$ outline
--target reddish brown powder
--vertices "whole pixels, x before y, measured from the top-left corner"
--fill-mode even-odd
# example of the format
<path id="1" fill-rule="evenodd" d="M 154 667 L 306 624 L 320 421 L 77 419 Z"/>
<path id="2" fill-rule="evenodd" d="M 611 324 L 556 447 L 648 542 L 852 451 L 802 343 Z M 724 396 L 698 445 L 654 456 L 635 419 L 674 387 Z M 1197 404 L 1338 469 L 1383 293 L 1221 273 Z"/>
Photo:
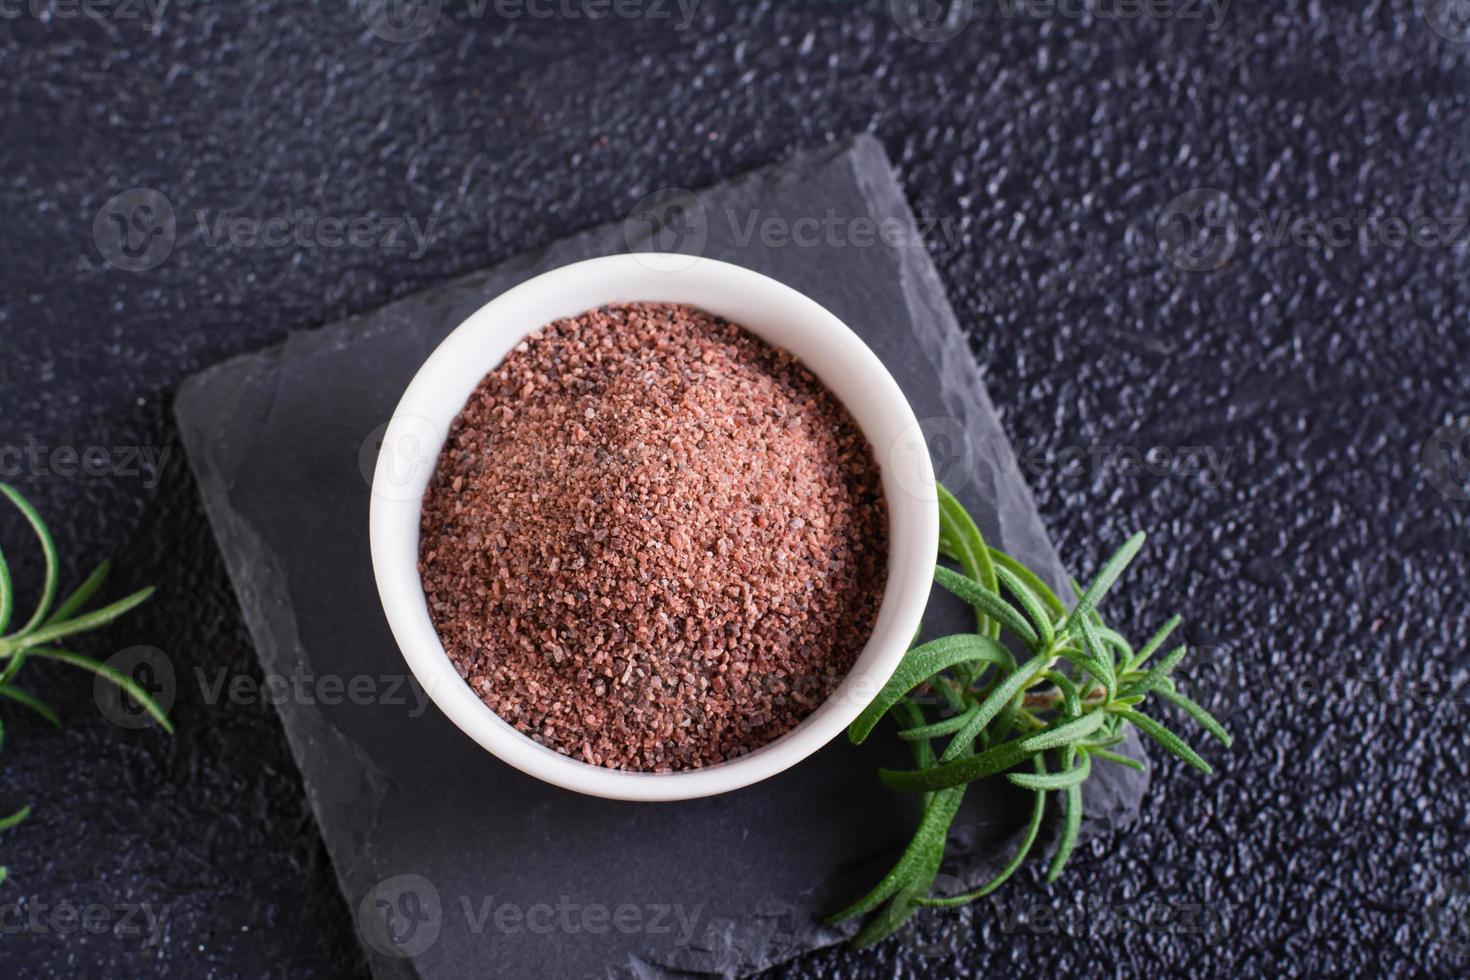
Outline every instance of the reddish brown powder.
<path id="1" fill-rule="evenodd" d="M 787 732 L 823 701 L 847 672 L 872 629 L 886 577 L 886 513 L 872 451 L 846 411 L 795 359 L 724 320 L 685 306 L 634 304 L 606 307 L 550 324 L 521 344 L 481 383 L 453 425 L 422 506 L 420 570 L 433 622 L 455 667 L 491 709 L 528 736 L 563 753 L 608 768 L 665 771 L 702 767 L 741 755 Z"/>

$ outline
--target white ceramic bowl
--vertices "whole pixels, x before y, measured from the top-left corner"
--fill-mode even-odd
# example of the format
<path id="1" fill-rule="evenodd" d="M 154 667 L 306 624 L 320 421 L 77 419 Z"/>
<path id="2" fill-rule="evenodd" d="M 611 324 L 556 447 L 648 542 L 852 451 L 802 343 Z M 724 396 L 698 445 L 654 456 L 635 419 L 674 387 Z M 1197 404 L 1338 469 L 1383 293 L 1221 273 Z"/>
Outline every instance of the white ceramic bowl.
<path id="1" fill-rule="evenodd" d="M 601 797 L 640 801 L 669 801 L 718 794 L 756 783 L 801 761 L 844 731 L 894 672 L 918 626 L 930 591 L 938 537 L 938 517 L 929 456 L 911 407 L 879 359 L 844 323 L 810 298 L 764 275 L 727 263 L 679 255 L 625 254 L 583 261 L 535 277 L 486 304 L 451 333 L 421 367 L 404 394 L 385 433 L 374 474 L 370 521 L 372 559 L 381 600 L 392 632 L 414 676 L 449 719 L 484 748 L 523 772 L 566 789 Z M 497 716 L 458 675 L 432 626 L 417 567 L 421 501 L 449 426 L 479 383 L 527 334 L 548 323 L 604 304 L 629 301 L 687 303 L 725 318 L 797 356 L 847 408 L 872 445 L 881 470 L 889 517 L 888 579 L 875 627 L 848 677 L 827 701 L 786 735 L 740 758 L 702 769 L 663 774 L 617 771 L 588 764 L 537 744 Z"/>

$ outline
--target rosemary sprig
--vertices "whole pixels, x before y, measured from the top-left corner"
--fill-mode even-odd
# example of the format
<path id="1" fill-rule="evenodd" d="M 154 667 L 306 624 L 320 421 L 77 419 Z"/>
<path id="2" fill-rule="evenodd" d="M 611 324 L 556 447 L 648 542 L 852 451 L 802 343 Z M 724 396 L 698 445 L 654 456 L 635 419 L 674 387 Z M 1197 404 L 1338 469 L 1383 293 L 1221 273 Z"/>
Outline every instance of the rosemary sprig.
<path id="1" fill-rule="evenodd" d="M 15 685 L 17 675 L 29 658 L 51 659 L 92 672 L 122 689 L 148 712 L 166 732 L 173 733 L 172 723 L 149 695 L 129 677 L 96 660 L 52 645 L 55 641 L 93 630 L 114 620 L 145 601 L 155 591 L 148 587 L 90 613 L 81 612 L 106 580 L 111 564 L 103 561 L 60 605 L 55 605 L 61 564 L 49 529 L 29 501 L 10 485 L 0 482 L 0 493 L 22 513 L 40 544 L 44 559 L 44 576 L 40 599 L 30 618 L 17 630 L 6 635 L 14 610 L 14 591 L 4 552 L 0 549 L 0 696 L 30 709 L 57 728 L 61 727 L 58 714 L 36 696 Z M 32 813 L 29 805 L 0 818 L 0 832 L 15 827 Z M 6 879 L 7 869 L 0 865 L 0 884 Z"/>
<path id="2" fill-rule="evenodd" d="M 852 742 L 862 743 L 885 716 L 893 716 L 916 761 L 914 770 L 880 770 L 879 779 L 895 790 L 925 794 L 919 827 L 896 865 L 866 896 L 828 919 L 832 923 L 877 911 L 853 939 L 860 946 L 891 936 L 919 907 L 957 907 L 997 889 L 1021 866 L 1037 839 L 1049 793 L 1060 797 L 1062 824 L 1046 880 L 1056 881 L 1075 847 L 1083 813 L 1082 786 L 1100 763 L 1143 769 L 1142 763 L 1113 751 L 1131 725 L 1167 750 L 1208 775 L 1213 768 L 1176 734 L 1139 709 L 1151 694 L 1171 702 L 1227 747 L 1232 738 L 1206 710 L 1176 689 L 1171 675 L 1187 655 L 1184 645 L 1158 655 L 1180 619 L 1173 617 L 1138 651 L 1097 614 L 1100 603 L 1141 548 L 1145 536 L 1138 532 L 1107 560 L 1068 610 L 1043 580 L 1013 558 L 986 545 L 976 525 L 952 494 L 939 486 L 940 555 L 960 565 L 961 573 L 937 564 L 936 583 L 975 607 L 977 632 L 940 638 L 912 648 L 890 681 L 848 730 Z M 998 875 L 971 892 L 952 897 L 929 894 L 941 866 L 950 826 L 970 782 L 998 775 L 1035 795 L 1030 817 L 1016 853 Z M 926 687 L 944 692 L 943 717 L 931 718 L 912 693 Z M 1028 654 L 1021 664 L 998 638 L 1009 633 Z M 949 736 L 948 744 L 937 751 L 932 740 Z"/>

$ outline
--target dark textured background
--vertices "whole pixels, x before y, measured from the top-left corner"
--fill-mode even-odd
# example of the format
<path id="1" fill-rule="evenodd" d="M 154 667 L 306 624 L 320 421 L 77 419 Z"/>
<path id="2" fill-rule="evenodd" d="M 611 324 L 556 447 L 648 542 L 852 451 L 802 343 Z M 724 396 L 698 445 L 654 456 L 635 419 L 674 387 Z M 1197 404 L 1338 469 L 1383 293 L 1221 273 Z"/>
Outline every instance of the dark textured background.
<path id="1" fill-rule="evenodd" d="M 698 187 L 848 132 L 872 130 L 894 159 L 916 214 L 953 223 L 930 246 L 1009 428 L 1061 551 L 1082 566 L 1136 525 L 1153 531 L 1152 545 L 1112 612 L 1136 633 L 1177 607 L 1206 651 L 1207 698 L 1231 714 L 1235 751 L 1206 750 L 1221 771 L 1209 781 L 1164 760 L 1136 831 L 1095 843 L 1051 890 L 1031 871 L 970 913 L 936 923 L 945 942 L 817 953 L 787 972 L 829 978 L 1036 971 L 1464 972 L 1470 749 L 1464 742 L 1467 623 L 1467 502 L 1436 492 L 1419 448 L 1437 427 L 1470 411 L 1467 249 L 1359 242 L 1338 249 L 1273 241 L 1254 216 L 1461 219 L 1469 212 L 1467 46 L 1440 37 L 1413 3 L 1232 5 L 1217 32 L 1198 20 L 1007 16 L 989 3 L 954 41 L 921 44 L 899 30 L 884 3 L 704 3 L 687 31 L 666 20 L 536 21 L 467 16 L 455 3 L 426 39 L 402 45 L 375 37 L 347 3 L 169 4 L 156 25 L 122 16 L 33 17 L 27 0 L 0 7 L 0 345 L 0 446 L 175 446 L 161 479 L 9 474 L 51 516 L 73 571 L 110 553 L 123 559 L 117 589 L 154 582 L 162 593 L 145 611 L 82 645 L 97 656 L 140 642 L 159 646 L 181 667 L 257 669 L 166 410 L 179 379 L 202 367 L 621 215 L 659 186 Z M 335 975 L 361 969 L 350 925 L 271 706 L 206 706 L 193 682 L 180 684 L 178 737 L 118 730 L 97 713 L 86 676 L 44 663 L 26 668 L 31 686 L 65 710 L 61 733 L 7 707 L 0 810 L 33 801 L 36 816 L 0 841 L 13 878 L 0 889 L 0 961 L 11 975 Z M 200 235 L 195 209 L 249 216 L 410 216 L 436 224 L 423 257 L 377 248 L 238 248 Z M 162 266 L 137 274 L 108 266 L 93 239 L 93 218 L 114 193 L 157 187 L 179 210 L 178 244 Z M 1187 273 L 1160 256 L 1154 219 L 1176 195 L 1200 185 L 1222 189 L 1237 206 L 1242 232 L 1222 268 Z M 172 903 L 160 945 L 125 936 L 15 933 L 13 904 Z M 1118 447 L 1229 453 L 1224 480 L 1120 465 Z M 39 570 L 8 514 L 0 531 L 22 583 Z M 1298 674 L 1335 682 L 1325 698 L 1294 694 Z M 1410 681 L 1432 682 L 1416 700 L 1386 689 Z"/>

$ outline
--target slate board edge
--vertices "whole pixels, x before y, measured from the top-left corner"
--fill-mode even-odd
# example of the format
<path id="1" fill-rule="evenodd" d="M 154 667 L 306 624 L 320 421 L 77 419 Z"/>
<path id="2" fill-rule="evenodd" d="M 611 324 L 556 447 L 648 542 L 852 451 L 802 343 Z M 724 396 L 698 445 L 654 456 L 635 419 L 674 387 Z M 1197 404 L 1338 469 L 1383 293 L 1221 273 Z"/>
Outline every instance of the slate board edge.
<path id="1" fill-rule="evenodd" d="M 286 596 L 252 588 L 242 566 L 275 566 L 273 555 L 229 508 L 218 506 L 230 490 L 214 461 L 222 452 L 215 434 L 200 431 L 192 424 L 190 406 L 207 386 L 229 385 L 237 389 L 252 373 L 272 367 L 289 348 L 353 344 L 372 332 L 374 319 L 395 306 L 410 306 L 426 295 L 459 289 L 483 292 L 491 270 L 476 270 L 367 311 L 316 327 L 290 331 L 282 341 L 254 351 L 242 352 L 196 372 L 181 383 L 172 408 L 191 469 L 200 485 L 203 506 L 230 574 L 230 580 L 262 668 L 268 673 L 286 673 L 300 662 L 298 633 Z M 362 764 L 375 818 L 384 793 L 377 788 L 388 782 L 350 739 L 341 736 L 317 711 L 284 712 L 278 709 L 292 757 L 300 771 L 322 780 L 328 778 L 306 757 L 306 747 L 330 740 L 344 745 Z M 889 167 L 885 151 L 874 137 L 865 135 L 806 150 L 700 190 L 773 180 L 796 159 L 806 158 L 814 167 L 865 152 L 879 167 Z M 367 893 L 380 874 L 374 870 L 368 845 L 373 833 L 369 824 L 361 841 L 327 849 L 343 897 L 350 907 L 354 896 Z M 520 273 L 519 282 L 533 277 L 545 268 L 567 264 L 547 260 L 579 238 L 596 236 L 614 225 L 592 226 L 500 262 L 490 269 Z M 389 958 L 358 939 L 374 976 L 383 980 L 422 977 L 410 959 Z M 657 980 L 675 975 L 652 961 L 636 958 L 625 964 L 609 964 L 609 969 L 640 980 Z M 319 828 L 322 824 L 320 783 L 303 777 L 303 787 Z M 837 944 L 856 931 L 857 923 L 848 923 L 824 930 L 825 945 Z M 291 655 L 277 648 L 276 637 L 292 636 Z M 236 454 L 248 452 L 249 446 L 229 446 L 223 451 Z M 212 453 L 203 451 L 206 440 L 215 439 Z M 263 577 L 272 583 L 284 580 L 281 574 Z M 268 625 L 278 621 L 286 628 L 278 633 Z M 348 908 L 356 927 L 357 909 Z M 901 202 L 901 192 L 894 183 L 893 192 Z M 904 204 L 905 220 L 912 220 Z"/>
<path id="2" fill-rule="evenodd" d="M 229 571 L 231 584 L 242 609 L 242 616 L 265 673 L 286 673 L 295 659 L 278 650 L 274 639 L 280 635 L 298 636 L 290 605 L 280 594 L 245 585 L 253 579 L 279 583 L 281 576 L 247 576 L 235 565 L 255 563 L 269 568 L 277 565 L 272 554 L 227 507 L 215 507 L 214 502 L 227 497 L 228 489 L 210 454 L 200 451 L 209 435 L 194 428 L 188 408 L 196 390 L 205 385 L 235 383 L 254 369 L 252 362 L 271 361 L 295 337 L 295 333 L 280 345 L 232 358 L 186 380 L 175 400 L 174 411 L 191 469 L 202 490 L 213 487 L 215 494 L 200 492 L 203 505 Z M 351 741 L 338 733 L 317 711 L 275 711 L 287 735 L 288 746 L 299 772 L 316 771 L 306 757 L 307 747 L 331 740 L 346 747 L 350 755 L 363 763 L 361 770 L 375 804 L 381 801 L 379 787 L 385 779 Z M 357 888 L 362 862 L 349 860 L 352 855 L 363 854 L 363 847 L 326 847 L 344 901 L 368 887 Z M 376 954 L 359 939 L 358 947 L 369 961 L 373 975 L 381 980 L 409 980 L 421 976 L 408 960 L 396 960 Z M 322 826 L 320 784 L 303 776 L 302 785 L 318 828 Z M 287 628 L 277 634 L 267 624 L 279 621 Z M 357 910 L 349 908 L 355 931 Z"/>
<path id="3" fill-rule="evenodd" d="M 946 409 L 967 426 L 991 430 L 991 447 L 999 453 L 1004 467 L 1016 467 L 1016 458 L 983 385 L 973 386 L 967 374 L 978 372 L 926 247 L 916 239 L 913 247 L 900 248 L 901 289 L 916 315 L 927 315 L 938 323 L 944 335 L 937 343 L 925 338 L 919 348 L 940 378 L 966 382 L 940 386 Z M 282 342 L 260 350 L 236 355 L 199 372 L 182 382 L 173 407 L 191 467 L 201 485 L 228 496 L 223 476 L 200 449 L 212 434 L 201 432 L 189 423 L 189 406 L 203 386 L 233 383 L 278 360 L 288 348 L 352 344 L 373 328 L 370 319 L 397 305 L 418 302 L 424 294 L 460 289 L 483 291 L 489 270 L 476 270 L 360 314 L 314 328 L 290 332 Z M 712 185 L 720 188 L 777 179 L 795 160 L 804 158 L 811 167 L 844 160 L 860 186 L 878 191 L 867 195 L 870 204 L 892 202 L 891 214 L 874 214 L 876 218 L 896 217 L 911 229 L 917 225 L 885 151 L 875 137 L 863 132 L 852 138 L 796 153 L 780 161 Z M 278 651 L 265 624 L 280 622 L 287 628 L 275 636 L 297 637 L 294 619 L 283 597 L 266 589 L 243 591 L 240 583 L 248 578 L 232 568 L 231 580 L 264 670 L 284 674 L 299 662 L 297 643 Z M 351 755 L 366 763 L 360 770 L 376 815 L 387 779 L 317 712 L 298 712 L 300 718 L 279 711 L 298 769 L 308 770 L 304 748 L 327 739 L 347 745 Z M 216 537 L 235 546 L 236 564 L 274 565 L 270 552 L 224 508 L 211 504 L 213 494 L 203 494 L 205 509 Z M 344 898 L 366 893 L 378 876 L 364 840 L 329 850 Z M 1025 481 L 1017 480 L 1030 525 L 1023 530 L 1033 560 L 1055 584 L 1060 565 Z M 573 241 L 607 231 L 616 225 L 593 226 L 496 264 L 497 272 L 523 271 L 520 282 L 555 264 L 546 260 Z M 384 978 L 419 977 L 410 961 L 388 958 L 362 944 L 375 976 Z M 646 960 L 624 964 L 638 976 L 669 976 L 663 968 Z M 956 392 L 966 388 L 991 418 L 975 417 Z M 320 825 L 320 795 L 309 780 L 303 780 L 312 810 Z M 987 874 L 1004 862 L 1005 853 L 996 853 L 979 867 Z M 845 924 L 849 928 L 827 931 L 827 945 L 840 941 L 856 924 Z"/>
<path id="4" fill-rule="evenodd" d="M 895 250 L 901 257 L 901 287 L 912 310 L 921 310 L 940 327 L 932 336 L 920 331 L 917 335 L 919 346 L 941 380 L 952 380 L 960 383 L 940 385 L 939 393 L 948 411 L 970 431 L 980 423 L 964 405 L 959 392 L 968 392 L 994 420 L 997 438 L 991 440 L 1004 470 L 1017 473 L 1019 468 L 1012 446 L 998 425 L 999 417 L 983 383 L 984 369 L 975 363 L 939 275 L 922 241 Z M 869 199 L 895 201 L 894 214 L 877 216 L 881 219 L 895 217 L 911 228 L 919 227 L 882 144 L 866 133 L 854 142 L 852 160 L 855 177 L 861 186 L 882 185 Z M 1023 479 L 1016 481 L 1030 524 L 1025 530 L 1034 565 L 1053 579 L 1062 574 L 1062 565 L 1049 539 L 1029 488 Z M 965 376 L 972 370 L 978 373 L 982 383 L 974 388 Z M 1055 588 L 1065 588 L 1065 577 L 1052 583 Z"/>
<path id="5" fill-rule="evenodd" d="M 1016 503 L 1027 516 L 1027 527 L 1006 529 L 1019 534 L 1025 543 L 1024 550 L 1008 544 L 1006 549 L 1024 560 L 1048 582 L 1065 604 L 1071 605 L 1071 590 L 1067 569 L 1055 549 L 1005 428 L 984 384 L 985 367 L 974 358 L 948 299 L 948 293 L 924 243 L 915 238 L 910 246 L 894 250 L 900 255 L 901 286 L 911 309 L 938 322 L 939 330 L 915 332 L 920 348 L 942 382 L 938 391 L 950 415 L 963 423 L 963 431 L 984 439 L 1000 464 L 994 473 L 1007 472 L 1017 477 L 1004 485 L 1016 489 Z M 1081 840 L 1136 818 L 1139 802 L 1151 783 L 1152 764 L 1136 731 L 1130 728 L 1118 750 L 1144 764 L 1143 773 L 1134 774 L 1113 766 L 1102 766 L 1083 789 L 1085 812 Z M 879 192 L 866 195 L 870 202 L 894 201 L 892 215 L 874 215 L 880 220 L 895 216 L 911 229 L 919 226 L 897 177 L 897 173 L 880 141 L 866 132 L 855 137 L 848 158 L 860 187 L 876 186 Z M 983 863 L 979 878 L 964 882 L 968 888 L 977 887 L 1004 864 L 1004 856 Z M 1057 814 L 1050 806 L 1042 844 L 1054 833 Z M 1023 837 L 1019 829 L 1000 850 L 1006 852 Z M 977 400 L 979 412 L 972 412 L 965 402 L 966 395 Z M 978 384 L 969 383 L 972 371 L 978 376 Z M 957 497 L 965 498 L 962 488 L 956 487 Z M 949 859 L 958 856 L 952 846 Z"/>

